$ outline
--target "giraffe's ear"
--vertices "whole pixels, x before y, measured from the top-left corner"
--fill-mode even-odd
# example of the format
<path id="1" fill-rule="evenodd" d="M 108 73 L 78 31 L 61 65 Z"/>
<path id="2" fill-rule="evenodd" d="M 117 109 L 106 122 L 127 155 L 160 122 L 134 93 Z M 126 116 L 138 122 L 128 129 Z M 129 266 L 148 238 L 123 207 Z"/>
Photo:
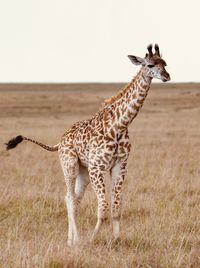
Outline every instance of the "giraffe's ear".
<path id="1" fill-rule="evenodd" d="M 144 64 L 144 59 L 143 58 L 131 55 L 128 55 L 129 58 L 134 65 L 140 65 Z"/>

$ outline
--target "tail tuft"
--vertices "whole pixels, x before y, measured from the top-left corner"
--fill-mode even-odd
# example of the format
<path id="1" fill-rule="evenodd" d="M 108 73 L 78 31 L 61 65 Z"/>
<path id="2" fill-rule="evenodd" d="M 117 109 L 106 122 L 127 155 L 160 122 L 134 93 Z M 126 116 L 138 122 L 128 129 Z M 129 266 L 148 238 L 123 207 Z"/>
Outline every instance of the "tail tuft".
<path id="1" fill-rule="evenodd" d="M 14 148 L 20 143 L 23 141 L 23 137 L 20 135 L 12 139 L 7 143 L 6 144 L 6 149 L 9 150 Z"/>

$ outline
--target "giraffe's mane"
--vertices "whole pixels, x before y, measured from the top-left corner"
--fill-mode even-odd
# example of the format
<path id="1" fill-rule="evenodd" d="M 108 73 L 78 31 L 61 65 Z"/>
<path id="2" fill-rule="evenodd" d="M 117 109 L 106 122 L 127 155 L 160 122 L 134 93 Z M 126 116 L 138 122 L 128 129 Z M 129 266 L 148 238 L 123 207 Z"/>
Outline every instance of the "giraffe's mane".
<path id="1" fill-rule="evenodd" d="M 107 105 L 107 104 L 111 104 L 121 98 L 127 91 L 130 87 L 130 85 L 133 83 L 130 83 L 124 87 L 115 95 L 108 99 L 104 100 L 104 104 Z"/>
<path id="2" fill-rule="evenodd" d="M 130 88 L 133 84 L 134 82 L 137 78 L 140 72 L 138 72 L 135 77 L 134 77 L 130 83 L 129 83 L 124 87 L 115 95 L 108 99 L 104 100 L 103 104 L 106 105 L 111 104 L 118 100 L 123 96 L 125 95 L 125 94 Z"/>

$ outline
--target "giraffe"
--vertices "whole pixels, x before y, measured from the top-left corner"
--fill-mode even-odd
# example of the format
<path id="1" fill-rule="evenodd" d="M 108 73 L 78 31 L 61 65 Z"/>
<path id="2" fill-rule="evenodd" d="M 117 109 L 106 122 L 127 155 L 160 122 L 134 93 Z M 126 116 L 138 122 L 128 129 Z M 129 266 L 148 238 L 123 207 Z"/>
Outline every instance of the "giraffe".
<path id="1" fill-rule="evenodd" d="M 91 237 L 94 237 L 98 233 L 106 216 L 108 209 L 108 204 L 105 194 L 105 174 L 110 171 L 111 177 L 111 213 L 113 234 L 114 238 L 118 238 L 120 233 L 121 203 L 122 187 L 126 172 L 128 159 L 131 147 L 128 131 L 128 127 L 138 113 L 142 106 L 149 90 L 153 78 L 157 78 L 165 82 L 170 80 L 170 74 L 165 70 L 166 63 L 161 57 L 158 44 L 154 45 L 155 53 L 151 52 L 153 48 L 152 44 L 147 47 L 148 51 L 144 58 L 131 55 L 128 56 L 132 63 L 136 65 L 142 65 L 136 76 L 116 95 L 105 101 L 103 106 L 92 118 L 75 123 L 62 137 L 60 142 L 54 146 L 48 146 L 35 140 L 20 135 L 12 139 L 6 144 L 8 150 L 14 148 L 19 143 L 25 140 L 33 142 L 47 150 L 52 151 L 58 151 L 61 165 L 63 171 L 67 189 L 65 199 L 67 208 L 68 222 L 68 245 L 72 246 L 79 241 L 79 235 L 77 227 L 77 209 L 79 204 L 83 197 L 88 184 L 91 183 L 93 189 L 97 198 L 97 222 Z"/>

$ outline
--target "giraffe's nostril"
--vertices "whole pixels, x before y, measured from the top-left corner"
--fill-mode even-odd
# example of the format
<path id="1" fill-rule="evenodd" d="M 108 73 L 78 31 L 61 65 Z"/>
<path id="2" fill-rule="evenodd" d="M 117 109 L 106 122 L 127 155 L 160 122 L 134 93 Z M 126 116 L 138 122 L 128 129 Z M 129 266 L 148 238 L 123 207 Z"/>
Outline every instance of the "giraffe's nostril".
<path id="1" fill-rule="evenodd" d="M 168 81 L 170 80 L 170 76 L 169 73 L 166 73 L 166 77 Z"/>

